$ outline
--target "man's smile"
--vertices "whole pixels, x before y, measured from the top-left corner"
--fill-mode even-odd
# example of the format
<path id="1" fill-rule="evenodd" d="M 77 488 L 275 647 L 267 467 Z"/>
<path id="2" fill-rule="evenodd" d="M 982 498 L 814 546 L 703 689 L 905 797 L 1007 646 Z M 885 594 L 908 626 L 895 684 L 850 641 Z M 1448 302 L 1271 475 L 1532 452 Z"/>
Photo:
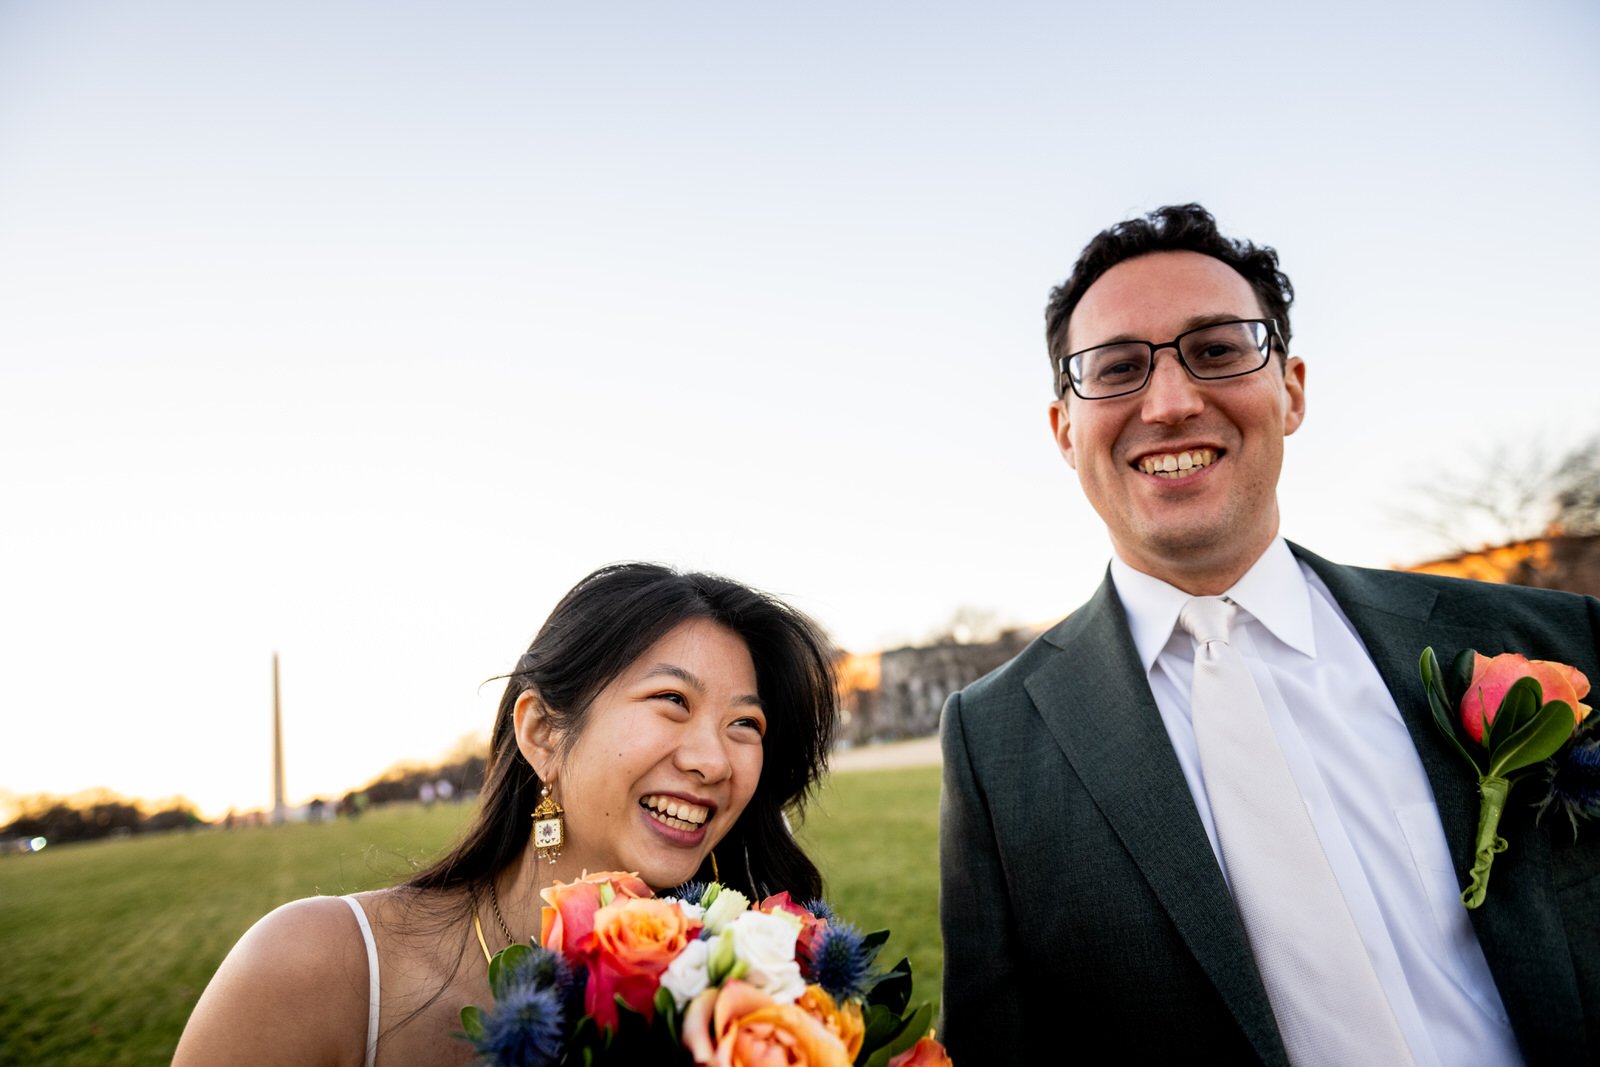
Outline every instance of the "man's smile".
<path id="1" fill-rule="evenodd" d="M 1207 447 L 1184 450 L 1177 452 L 1149 453 L 1136 460 L 1134 466 L 1143 473 L 1167 479 L 1185 478 L 1214 463 L 1223 454 L 1220 450 Z"/>

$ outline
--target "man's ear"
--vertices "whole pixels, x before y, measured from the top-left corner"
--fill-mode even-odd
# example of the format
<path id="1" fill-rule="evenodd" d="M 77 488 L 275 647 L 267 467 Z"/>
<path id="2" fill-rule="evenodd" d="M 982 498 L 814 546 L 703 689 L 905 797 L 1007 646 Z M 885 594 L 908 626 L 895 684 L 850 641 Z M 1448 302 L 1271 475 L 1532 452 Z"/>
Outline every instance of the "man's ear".
<path id="1" fill-rule="evenodd" d="M 1075 455 L 1070 436 L 1070 423 L 1069 400 L 1064 397 L 1051 403 L 1049 407 L 1049 419 L 1052 432 L 1061 453 L 1070 467 L 1076 469 Z"/>
<path id="2" fill-rule="evenodd" d="M 1305 415 L 1305 363 L 1300 357 L 1289 357 L 1284 368 L 1284 381 L 1287 398 L 1284 422 L 1284 436 L 1294 433 L 1302 423 Z"/>
<path id="3" fill-rule="evenodd" d="M 513 711 L 514 729 L 519 750 L 543 783 L 553 782 L 557 767 L 557 735 L 549 713 L 538 692 L 530 688 L 524 691 L 517 697 Z"/>

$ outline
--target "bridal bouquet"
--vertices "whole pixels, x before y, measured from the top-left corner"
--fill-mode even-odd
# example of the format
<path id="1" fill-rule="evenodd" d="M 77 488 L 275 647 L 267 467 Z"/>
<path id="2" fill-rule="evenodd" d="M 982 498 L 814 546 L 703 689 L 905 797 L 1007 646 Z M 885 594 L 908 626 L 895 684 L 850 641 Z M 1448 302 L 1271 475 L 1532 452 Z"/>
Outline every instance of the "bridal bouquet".
<path id="1" fill-rule="evenodd" d="M 491 1010 L 470 1006 L 462 1011 L 463 1029 L 484 1062 L 512 1067 L 649 1063 L 725 1067 L 783 1064 L 804 1067 L 949 1067 L 948 1056 L 926 1034 L 931 1008 L 908 1011 L 912 980 L 907 960 L 881 971 L 874 964 L 888 932 L 864 935 L 819 901 L 800 906 L 784 892 L 757 902 L 718 884 L 688 886 L 659 898 L 633 874 L 606 872 L 545 889 L 540 946 L 512 945 L 490 960 Z"/>

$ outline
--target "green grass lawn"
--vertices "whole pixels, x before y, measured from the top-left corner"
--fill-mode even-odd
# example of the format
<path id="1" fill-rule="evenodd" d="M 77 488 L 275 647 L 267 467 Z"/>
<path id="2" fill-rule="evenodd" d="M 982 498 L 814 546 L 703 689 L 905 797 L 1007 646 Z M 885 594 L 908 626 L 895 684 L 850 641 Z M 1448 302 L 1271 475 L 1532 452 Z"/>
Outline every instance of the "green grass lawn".
<path id="1" fill-rule="evenodd" d="M 308 894 L 352 892 L 390 884 L 453 840 L 471 812 L 466 806 L 423 809 L 409 805 L 372 811 L 360 821 L 244 830 L 179 832 L 49 849 L 37 855 L 6 857 L 0 869 L 0 1064 L 166 1064 L 195 1000 L 231 945 L 256 919 L 279 904 Z M 868 930 L 890 927 L 894 932 L 884 963 L 908 954 L 913 962 L 918 1000 L 936 1001 L 941 970 L 937 922 L 937 767 L 840 775 L 824 789 L 799 834 L 826 877 L 828 895 L 842 915 Z"/>

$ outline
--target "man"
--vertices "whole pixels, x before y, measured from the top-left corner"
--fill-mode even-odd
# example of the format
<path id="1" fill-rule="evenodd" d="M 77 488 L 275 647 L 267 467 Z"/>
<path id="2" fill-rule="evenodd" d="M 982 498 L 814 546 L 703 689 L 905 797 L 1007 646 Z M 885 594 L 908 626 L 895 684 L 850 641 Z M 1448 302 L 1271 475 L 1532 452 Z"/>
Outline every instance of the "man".
<path id="1" fill-rule="evenodd" d="M 1047 308 L 1047 339 L 1058 392 L 1049 414 L 1056 442 L 1109 531 L 1115 556 L 1098 594 L 1004 667 L 950 698 L 942 720 L 941 907 L 945 946 L 944 1037 L 958 1064 L 1022 1063 L 1041 1046 L 1066 1063 L 1092 1039 L 1128 1062 L 1588 1063 L 1600 1056 L 1600 825 L 1535 824 L 1527 804 L 1538 785 L 1513 792 L 1486 904 L 1470 913 L 1457 899 L 1470 863 L 1478 811 L 1475 776 L 1434 727 L 1417 675 L 1421 650 L 1432 645 L 1446 662 L 1462 647 L 1567 662 L 1600 682 L 1600 602 L 1574 595 L 1335 566 L 1279 538 L 1276 493 L 1285 440 L 1305 418 L 1306 364 L 1289 353 L 1291 287 L 1271 249 L 1221 237 L 1206 210 L 1191 203 L 1120 224 L 1095 237 Z M 1262 726 L 1239 730 L 1246 707 Z"/>

